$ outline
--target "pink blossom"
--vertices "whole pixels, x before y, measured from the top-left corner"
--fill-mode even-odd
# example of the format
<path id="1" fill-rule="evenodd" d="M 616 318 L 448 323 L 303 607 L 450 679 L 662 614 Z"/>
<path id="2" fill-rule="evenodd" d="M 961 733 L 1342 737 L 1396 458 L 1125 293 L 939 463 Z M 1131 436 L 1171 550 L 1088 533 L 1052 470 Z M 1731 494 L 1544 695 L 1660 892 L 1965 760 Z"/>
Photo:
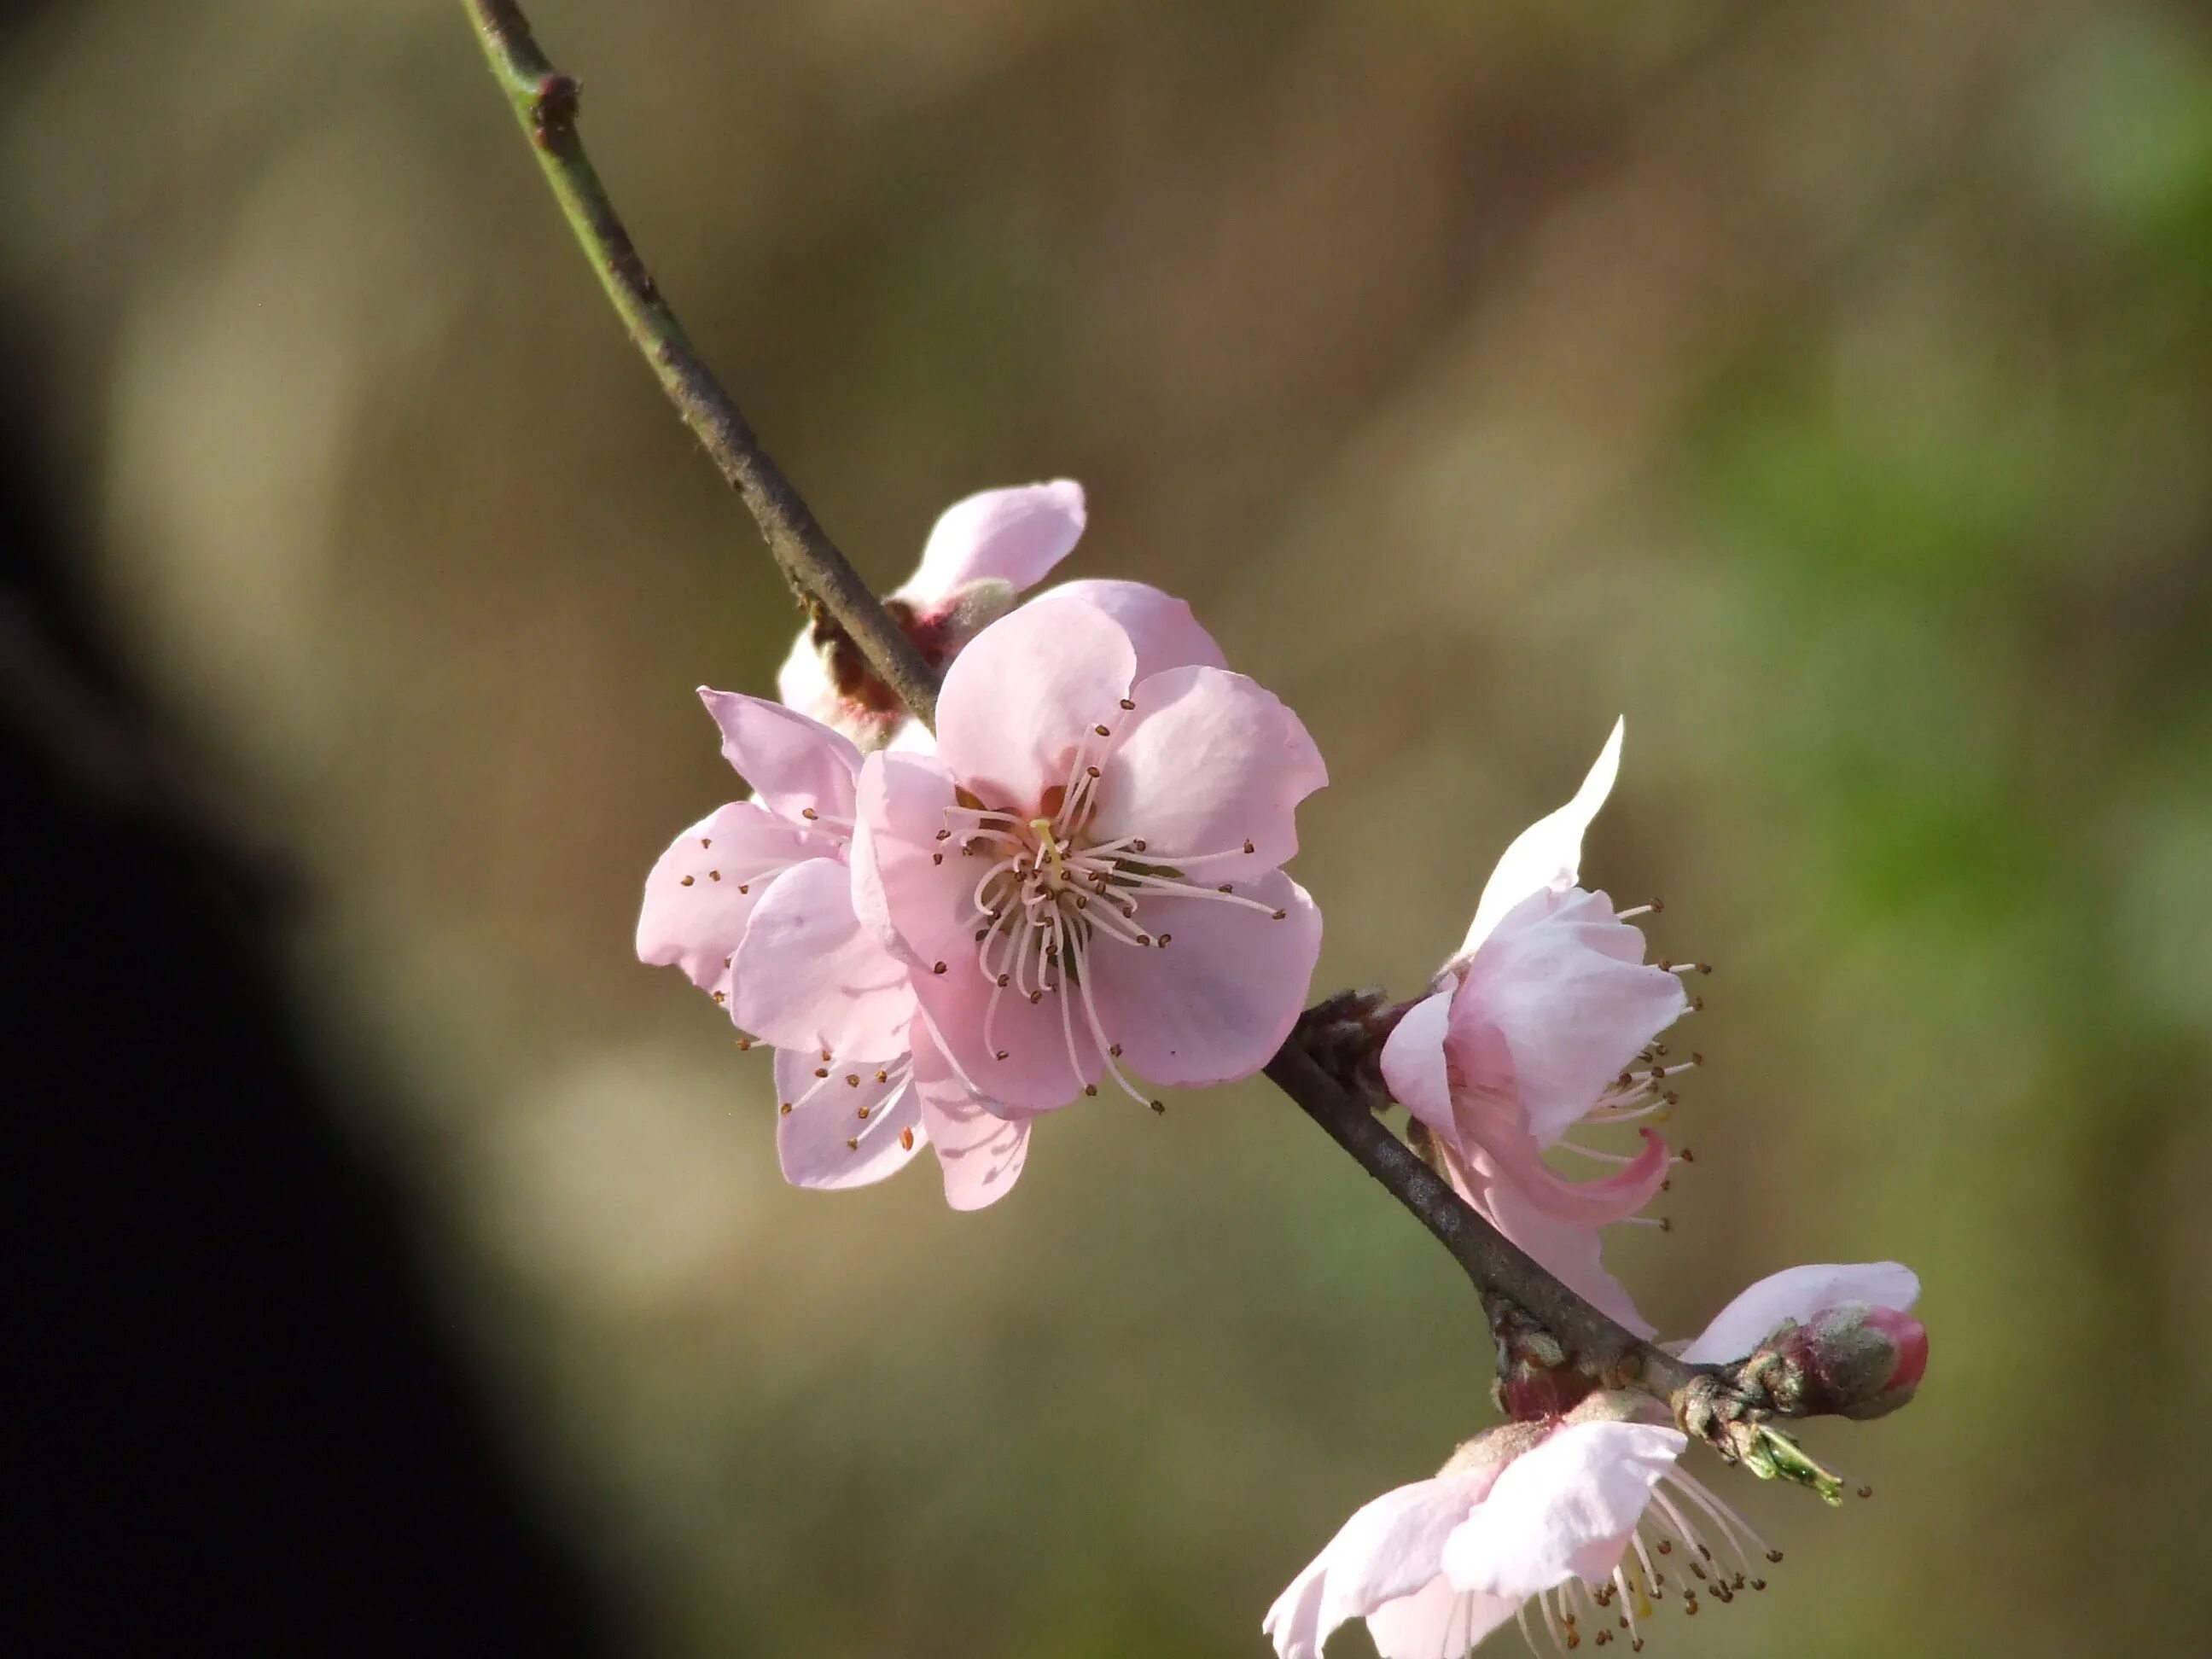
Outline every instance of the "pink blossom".
<path id="1" fill-rule="evenodd" d="M 1466 940 L 1440 972 L 1428 996 L 1408 1010 L 1386 1042 L 1380 1064 L 1395 1097 L 1434 1133 L 1455 1186 L 1505 1234 L 1611 1316 L 1646 1336 L 1651 1329 L 1600 1263 L 1598 1227 L 1641 1211 L 1665 1180 L 1670 1159 L 1663 1140 L 1645 1127 L 1641 1152 L 1632 1158 L 1580 1146 L 1566 1138 L 1577 1126 L 1634 1123 L 1658 1112 L 1664 1079 L 1684 1067 L 1657 1065 L 1655 1040 L 1689 1005 L 1675 972 L 1645 964 L 1644 936 L 1604 894 L 1577 886 L 1582 838 L 1616 777 L 1623 729 L 1618 723 L 1574 799 L 1522 832 L 1507 848 L 1485 888 Z M 1572 1182 L 1553 1170 L 1542 1154 L 1556 1146 L 1619 1167 L 1602 1179 Z"/>
<path id="2" fill-rule="evenodd" d="M 787 1179 L 801 1187 L 839 1188 L 878 1181 L 896 1171 L 923 1144 L 935 1146 L 951 1204 L 971 1209 L 1002 1195 L 1019 1176 L 1027 1128 L 988 1113 L 960 1083 L 930 1037 L 904 964 L 857 921 L 848 861 L 859 753 L 847 738 L 805 716 L 763 700 L 702 688 L 701 696 L 721 731 L 724 757 L 757 791 L 754 799 L 728 804 L 677 838 L 648 875 L 637 933 L 637 952 L 644 962 L 679 965 L 744 1030 L 775 1046 L 779 1159 Z"/>
<path id="3" fill-rule="evenodd" d="M 1251 680 L 1177 653 L 1218 653 L 1200 630 L 1169 629 L 1152 602 L 1134 630 L 1095 597 L 1078 593 L 1038 599 L 985 629 L 952 664 L 939 696 L 937 752 L 871 754 L 861 773 L 854 867 L 859 908 L 905 963 L 950 1063 L 971 1088 L 1018 1115 L 1061 1106 L 1109 1078 L 1141 1100 L 1130 1072 L 1168 1085 L 1214 1084 L 1255 1073 L 1287 1036 L 1303 1006 L 1320 942 L 1319 911 L 1279 866 L 1296 851 L 1295 805 L 1326 780 L 1322 761 L 1297 717 Z"/>
<path id="4" fill-rule="evenodd" d="M 1530 1606 L 1560 1651 L 1620 1632 L 1632 1650 L 1642 1648 L 1641 1621 L 1676 1589 L 1693 1612 L 1700 1592 L 1731 1600 L 1736 1588 L 1755 1584 L 1753 1550 L 1774 1557 L 1740 1517 L 1675 1463 L 1688 1443 L 1657 1402 L 1643 1395 L 1596 1393 L 1559 1420 L 1504 1425 L 1466 1443 L 1435 1478 L 1398 1488 L 1360 1509 L 1279 1598 L 1263 1624 L 1281 1659 L 1318 1659 L 1331 1632 L 1352 1617 L 1364 1617 L 1382 1659 L 1456 1659 L 1511 1618 L 1534 1644 Z"/>
<path id="5" fill-rule="evenodd" d="M 1086 524 L 1083 488 L 1070 479 L 984 492 L 957 501 L 940 516 L 927 538 L 919 567 L 884 605 L 933 667 L 941 670 L 981 628 L 1011 608 L 1017 594 L 1041 581 L 1076 544 Z M 828 625 L 800 633 L 778 675 L 778 690 L 783 703 L 840 731 L 867 750 L 883 747 L 900 733 L 927 738 L 891 692 L 878 681 L 853 644 Z"/>
<path id="6" fill-rule="evenodd" d="M 1764 1589 L 1759 1565 L 1783 1557 L 1717 1495 L 1676 1465 L 1687 1443 L 1659 1401 L 1640 1393 L 1598 1390 L 1559 1417 L 1503 1425 L 1463 1444 L 1435 1478 L 1400 1487 L 1361 1508 L 1277 1601 L 1263 1623 L 1281 1659 L 1318 1659 L 1330 1633 L 1352 1617 L 1364 1617 L 1382 1659 L 1457 1659 L 1513 1616 L 1534 1646 L 1528 1610 L 1534 1607 L 1553 1647 L 1562 1652 L 1620 1636 L 1633 1651 L 1643 1648 L 1642 1623 L 1674 1594 L 1694 1613 L 1703 1595 L 1727 1603 L 1743 1589 Z M 1926 1333 L 1905 1314 L 1917 1296 L 1917 1278 L 1897 1262 L 1792 1267 L 1757 1282 L 1732 1300 L 1681 1353 L 1697 1364 L 1740 1360 L 1778 1334 L 1853 1324 L 1893 1338 L 1884 1388 L 1910 1389 L 1925 1367 Z"/>

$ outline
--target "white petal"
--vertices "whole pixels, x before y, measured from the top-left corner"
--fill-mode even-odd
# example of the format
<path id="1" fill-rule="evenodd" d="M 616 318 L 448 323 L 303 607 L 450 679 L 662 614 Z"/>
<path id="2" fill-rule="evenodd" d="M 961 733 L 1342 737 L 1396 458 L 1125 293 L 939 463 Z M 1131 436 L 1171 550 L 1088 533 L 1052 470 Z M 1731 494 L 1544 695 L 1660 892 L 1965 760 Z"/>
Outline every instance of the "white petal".
<path id="1" fill-rule="evenodd" d="M 1800 1265 L 1760 1279 L 1735 1297 L 1681 1353 L 1691 1363 L 1712 1363 L 1742 1358 L 1786 1320 L 1804 1323 L 1825 1309 L 1851 1301 L 1903 1311 L 1916 1302 L 1919 1288 L 1917 1276 L 1901 1263 Z"/>
<path id="2" fill-rule="evenodd" d="M 1571 799 L 1565 805 L 1525 829 L 1510 844 L 1495 867 L 1479 902 L 1474 918 L 1459 955 L 1471 954 L 1504 915 L 1529 896 L 1542 890 L 1563 892 L 1578 881 L 1582 838 L 1610 793 L 1617 775 L 1626 719 L 1617 720 L 1597 759 Z"/>

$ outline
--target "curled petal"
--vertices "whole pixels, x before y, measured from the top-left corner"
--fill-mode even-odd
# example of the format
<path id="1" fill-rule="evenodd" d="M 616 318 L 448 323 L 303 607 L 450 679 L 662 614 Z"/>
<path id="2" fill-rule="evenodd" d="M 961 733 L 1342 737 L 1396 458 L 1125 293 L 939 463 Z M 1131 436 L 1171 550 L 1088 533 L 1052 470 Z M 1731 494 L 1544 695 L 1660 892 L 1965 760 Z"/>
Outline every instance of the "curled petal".
<path id="1" fill-rule="evenodd" d="M 830 1052 L 841 1059 L 885 1059 L 902 1053 L 916 1006 L 907 969 L 860 921 L 854 909 L 850 871 L 836 859 L 815 859 L 793 867 L 776 878 L 754 911 L 735 956 L 734 1016 L 739 1026 L 779 1046 Z"/>
<path id="2" fill-rule="evenodd" d="M 985 491 L 959 501 L 940 515 L 927 538 L 920 565 L 899 595 L 928 605 L 969 584 L 981 580 L 1002 580 L 1020 591 L 1042 580 L 1077 544 L 1087 522 L 1085 494 L 1079 483 L 1065 479 L 1034 485 Z"/>
<path id="3" fill-rule="evenodd" d="M 1501 1183 L 1510 1186 L 1534 1211 L 1589 1228 L 1620 1220 L 1639 1212 L 1657 1193 L 1670 1165 L 1666 1142 L 1652 1130 L 1639 1130 L 1644 1144 L 1633 1160 L 1609 1176 L 1585 1182 L 1571 1181 L 1546 1164 L 1533 1139 L 1492 1117 L 1476 1122 L 1463 1110 L 1461 1125 L 1462 1140 L 1477 1144 Z"/>
<path id="4" fill-rule="evenodd" d="M 1193 665 L 1226 669 L 1226 659 L 1212 636 L 1198 623 L 1188 603 L 1147 584 L 1121 580 L 1085 579 L 1058 585 L 1036 598 L 1036 604 L 1059 598 L 1079 599 L 1099 607 L 1121 625 L 1130 638 L 1137 653 L 1136 678 L 1139 681 L 1171 668 Z"/>
<path id="5" fill-rule="evenodd" d="M 1544 891 L 1564 892 L 1578 880 L 1582 838 L 1609 793 L 1617 775 L 1626 720 L 1617 721 L 1597 759 L 1571 800 L 1526 829 L 1509 846 L 1486 884 L 1460 955 L 1472 954 L 1510 910 L 1533 894 Z"/>
<path id="6" fill-rule="evenodd" d="M 953 776 L 988 805 L 1025 814 L 1036 811 L 1046 791 L 1065 784 L 1074 751 L 1097 725 L 1118 716 L 1119 703 L 1129 695 L 1136 655 L 1128 637 L 1105 612 L 1079 599 L 1057 599 L 1029 605 L 986 628 L 956 659 L 946 676 L 938 709 L 938 754 Z"/>
<path id="7" fill-rule="evenodd" d="M 1796 1267 L 1762 1279 L 1735 1297 L 1683 1351 L 1682 1358 L 1693 1363 L 1713 1363 L 1742 1358 L 1785 1322 L 1808 1322 L 1826 1309 L 1852 1301 L 1901 1311 L 1912 1307 L 1920 1289 L 1916 1273 L 1896 1261 L 1846 1265 L 1824 1264 Z"/>
<path id="8" fill-rule="evenodd" d="M 1326 767 L 1301 721 L 1273 695 L 1243 676 L 1203 666 L 1169 670 L 1140 681 L 1131 696 L 1137 707 L 1117 732 L 1105 767 L 1092 834 L 1102 840 L 1140 836 L 1164 859 L 1228 854 L 1206 864 L 1196 879 L 1245 881 L 1288 860 L 1297 850 L 1294 811 L 1299 802 L 1327 782 Z"/>
<path id="9" fill-rule="evenodd" d="M 1446 1063 L 1445 1043 L 1450 1024 L 1454 990 L 1447 989 L 1432 994 L 1407 1011 L 1386 1040 L 1380 1059 L 1382 1073 L 1393 1097 L 1432 1131 L 1455 1146 L 1458 1138 Z"/>
<path id="10" fill-rule="evenodd" d="M 1687 1443 L 1685 1436 L 1671 1428 L 1638 1423 L 1589 1422 L 1568 1425 L 1504 1467 L 1486 1497 L 1443 1543 L 1441 1565 L 1455 1588 L 1500 1596 L 1516 1604 L 1576 1577 L 1599 1583 L 1615 1567 L 1659 1480 L 1670 1472 Z"/>
<path id="11" fill-rule="evenodd" d="M 852 813 L 854 781 L 861 757 L 850 740 L 806 715 L 763 699 L 701 687 L 698 693 L 721 732 L 723 756 L 772 812 L 787 819 L 802 820 L 807 810 L 836 820 L 849 820 Z"/>
<path id="12" fill-rule="evenodd" d="M 774 1070 L 779 1100 L 777 1147 L 781 1172 L 792 1186 L 839 1190 L 882 1181 L 902 1167 L 926 1138 L 920 1098 L 914 1083 L 897 1071 L 889 1071 L 886 1082 L 878 1083 L 874 1072 L 888 1068 L 853 1066 L 817 1079 L 818 1054 L 809 1051 L 778 1048 Z"/>

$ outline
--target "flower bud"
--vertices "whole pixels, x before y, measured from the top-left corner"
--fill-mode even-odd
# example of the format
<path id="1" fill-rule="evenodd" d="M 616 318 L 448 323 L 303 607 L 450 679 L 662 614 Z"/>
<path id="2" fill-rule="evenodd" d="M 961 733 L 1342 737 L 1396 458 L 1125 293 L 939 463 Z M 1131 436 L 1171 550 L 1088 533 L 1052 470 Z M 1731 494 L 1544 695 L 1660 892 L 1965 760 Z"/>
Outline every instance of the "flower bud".
<path id="1" fill-rule="evenodd" d="M 1765 1349 L 1779 1364 L 1780 1376 L 1769 1371 L 1769 1385 L 1790 1410 L 1805 1413 L 1832 1413 L 1863 1420 L 1882 1416 L 1909 1401 L 1926 1369 L 1929 1346 L 1926 1328 L 1920 1321 L 1900 1310 L 1853 1301 L 1824 1310 L 1807 1323 L 1787 1327 L 1770 1339 Z"/>

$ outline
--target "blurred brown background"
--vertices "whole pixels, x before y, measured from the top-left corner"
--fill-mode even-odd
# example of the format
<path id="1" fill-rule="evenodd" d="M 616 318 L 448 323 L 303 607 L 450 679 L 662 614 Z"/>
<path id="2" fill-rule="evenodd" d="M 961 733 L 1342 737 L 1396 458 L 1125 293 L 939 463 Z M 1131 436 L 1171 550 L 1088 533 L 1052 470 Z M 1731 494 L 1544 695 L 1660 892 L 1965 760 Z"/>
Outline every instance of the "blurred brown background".
<path id="1" fill-rule="evenodd" d="M 2199 1201 L 2212 1145 L 2212 29 L 2201 9 L 2131 0 L 1541 0 L 1176 4 L 537 0 L 540 38 L 585 87 L 585 133 L 662 285 L 834 534 L 884 586 L 904 575 L 935 513 L 970 489 L 1066 473 L 1089 487 L 1092 529 L 1065 573 L 1144 577 L 1189 596 L 1233 658 L 1304 713 L 1333 765 L 1297 871 L 1329 917 L 1321 981 L 1415 988 L 1457 936 L 1504 842 L 1567 794 L 1622 710 L 1627 761 L 1584 872 L 1623 899 L 1663 895 L 1657 949 L 1714 959 L 1672 1233 L 1613 1247 L 1648 1311 L 1682 1334 L 1749 1278 L 1795 1261 L 1898 1256 L 1922 1271 L 1936 1361 L 1920 1401 L 1890 1424 L 1809 1437 L 1879 1496 L 1843 1511 L 1723 1477 L 1790 1558 L 1765 1595 L 1653 1633 L 1669 1652 L 2052 1656 L 2193 1650 L 2212 1486 L 2212 1214 Z M 39 411 L 112 637 L 193 739 L 239 818 L 295 850 L 311 878 L 290 954 L 322 1065 L 371 1086 L 349 1130 L 398 1181 L 447 1333 L 473 1369 L 530 1504 L 606 1584 L 632 1651 L 686 1655 L 1260 1655 L 1264 1607 L 1358 1501 L 1426 1472 L 1489 1414 L 1480 1314 L 1443 1254 L 1265 1085 L 1179 1099 L 1164 1119 L 1103 1101 L 1046 1124 L 1019 1189 L 987 1213 L 948 1213 L 926 1168 L 860 1195 L 794 1193 L 775 1176 L 766 1068 L 676 976 L 630 958 L 635 890 L 669 835 L 732 793 L 692 685 L 766 690 L 796 618 L 748 523 L 657 394 L 583 265 L 453 3 L 83 3 L 16 28 L 0 63 L 0 295 L 39 339 Z"/>

